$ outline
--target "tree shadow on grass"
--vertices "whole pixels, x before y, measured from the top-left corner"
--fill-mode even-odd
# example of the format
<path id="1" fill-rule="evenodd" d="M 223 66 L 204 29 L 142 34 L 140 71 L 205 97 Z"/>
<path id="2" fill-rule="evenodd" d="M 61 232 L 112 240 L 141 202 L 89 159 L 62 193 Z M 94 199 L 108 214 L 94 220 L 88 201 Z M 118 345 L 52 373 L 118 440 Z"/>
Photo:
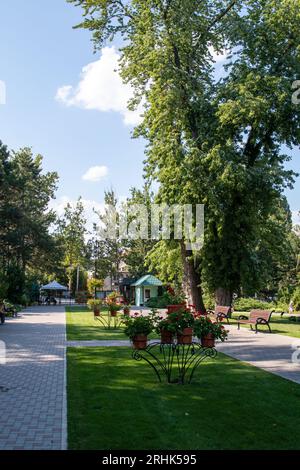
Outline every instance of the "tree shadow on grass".
<path id="1" fill-rule="evenodd" d="M 132 360 L 130 348 L 100 348 L 77 350 L 70 348 L 69 353 L 68 372 L 69 394 L 69 430 L 70 448 L 75 449 L 256 449 L 298 449 L 300 440 L 299 418 L 300 414 L 300 386 L 220 354 L 217 359 L 203 362 L 197 370 L 194 382 L 190 385 L 160 384 L 147 364 Z"/>

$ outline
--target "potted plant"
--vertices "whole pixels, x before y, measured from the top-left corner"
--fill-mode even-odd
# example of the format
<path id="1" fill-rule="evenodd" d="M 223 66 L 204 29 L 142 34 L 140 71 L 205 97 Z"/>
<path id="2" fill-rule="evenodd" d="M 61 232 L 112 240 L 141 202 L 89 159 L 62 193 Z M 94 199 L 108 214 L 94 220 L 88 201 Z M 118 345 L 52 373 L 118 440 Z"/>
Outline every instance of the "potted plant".
<path id="1" fill-rule="evenodd" d="M 111 317 L 115 317 L 117 316 L 117 312 L 121 310 L 121 306 L 120 305 L 117 301 L 119 295 L 117 292 L 113 292 L 109 294 L 106 299 L 106 303 L 108 307 Z"/>
<path id="2" fill-rule="evenodd" d="M 169 286 L 167 289 L 167 293 L 168 297 L 169 305 L 167 305 L 167 313 L 170 314 L 174 312 L 176 312 L 184 308 L 185 308 L 186 304 L 185 298 L 183 294 L 180 292 L 176 292 L 173 288 Z"/>
<path id="3" fill-rule="evenodd" d="M 118 304 L 114 302 L 110 302 L 109 304 L 108 302 L 108 307 L 111 317 L 115 317 L 117 316 L 117 312 L 121 310 L 122 307 Z"/>
<path id="4" fill-rule="evenodd" d="M 130 315 L 131 305 L 129 304 L 125 304 L 123 308 L 123 312 L 125 316 L 126 316 Z"/>
<path id="5" fill-rule="evenodd" d="M 153 328 L 152 318 L 148 316 L 138 316 L 136 313 L 135 316 L 127 318 L 125 322 L 125 328 L 124 333 L 129 337 L 133 344 L 134 349 L 145 349 L 147 346 L 148 336 L 151 332 Z"/>
<path id="6" fill-rule="evenodd" d="M 160 316 L 160 320 L 156 325 L 155 329 L 158 334 L 160 334 L 161 338 L 161 343 L 164 344 L 172 344 L 173 342 L 174 335 L 176 334 L 176 323 L 171 321 L 169 317 L 164 319 Z"/>
<path id="7" fill-rule="evenodd" d="M 173 326 L 177 334 L 177 344 L 191 344 L 193 336 L 193 328 L 195 320 L 193 315 L 189 309 L 182 308 L 176 312 L 174 312 L 168 315 L 168 319 Z"/>
<path id="8" fill-rule="evenodd" d="M 94 312 L 94 316 L 100 316 L 100 311 L 102 303 L 103 302 L 99 299 L 89 299 L 87 302 L 88 307 Z"/>
<path id="9" fill-rule="evenodd" d="M 213 348 L 215 345 L 215 340 L 219 339 L 223 342 L 228 338 L 228 332 L 222 324 L 218 322 L 212 322 L 210 318 L 203 316 L 199 316 L 195 321 L 194 325 L 195 335 L 200 339 L 202 347 L 207 348 Z"/>

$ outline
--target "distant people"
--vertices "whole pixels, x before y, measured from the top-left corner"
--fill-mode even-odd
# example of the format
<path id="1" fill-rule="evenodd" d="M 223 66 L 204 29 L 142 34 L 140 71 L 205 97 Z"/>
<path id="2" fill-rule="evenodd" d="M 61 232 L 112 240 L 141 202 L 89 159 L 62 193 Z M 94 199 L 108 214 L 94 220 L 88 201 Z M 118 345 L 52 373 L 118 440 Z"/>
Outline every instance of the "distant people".
<path id="1" fill-rule="evenodd" d="M 50 300 L 50 303 L 53 303 L 53 305 L 57 305 L 57 301 L 55 297 L 53 295 Z"/>
<path id="2" fill-rule="evenodd" d="M 3 324 L 5 321 L 5 305 L 3 301 L 0 301 L 0 322 Z"/>
<path id="3" fill-rule="evenodd" d="M 293 300 L 291 300 L 289 306 L 289 314 L 293 314 L 294 312 L 294 305 Z"/>
<path id="4" fill-rule="evenodd" d="M 45 299 L 45 303 L 46 305 L 50 305 L 50 298 L 48 295 Z"/>

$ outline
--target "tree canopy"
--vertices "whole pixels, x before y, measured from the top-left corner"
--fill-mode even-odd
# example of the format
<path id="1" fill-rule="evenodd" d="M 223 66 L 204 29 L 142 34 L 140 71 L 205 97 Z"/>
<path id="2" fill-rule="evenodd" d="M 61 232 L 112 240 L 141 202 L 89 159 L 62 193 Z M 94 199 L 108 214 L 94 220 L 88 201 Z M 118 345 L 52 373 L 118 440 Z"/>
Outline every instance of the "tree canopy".
<path id="1" fill-rule="evenodd" d="M 143 122 L 135 128 L 134 136 L 143 136 L 147 140 L 145 169 L 148 180 L 157 180 L 159 184 L 157 202 L 189 204 L 204 203 L 206 212 L 205 244 L 202 250 L 187 251 L 182 243 L 183 282 L 188 296 L 199 309 L 204 308 L 201 293 L 201 287 L 204 279 L 215 293 L 217 303 L 230 304 L 233 292 L 247 285 L 254 286 L 259 275 L 264 279 L 265 255 L 277 208 L 286 204 L 281 194 L 286 187 L 292 187 L 295 175 L 284 166 L 289 159 L 284 150 L 284 145 L 289 148 L 299 144 L 299 108 L 291 103 L 291 83 L 299 76 L 300 12 L 300 0 L 222 0 L 218 1 L 174 0 L 133 0 L 124 2 L 112 0 L 68 0 L 83 8 L 84 21 L 78 26 L 91 30 L 96 47 L 102 47 L 105 41 L 122 37 L 120 71 L 124 81 L 132 84 L 135 94 L 128 107 L 135 108 L 140 102 L 144 103 Z M 216 80 L 213 64 L 213 53 L 227 51 L 226 74 Z M 284 234 L 287 226 L 279 222 Z"/>

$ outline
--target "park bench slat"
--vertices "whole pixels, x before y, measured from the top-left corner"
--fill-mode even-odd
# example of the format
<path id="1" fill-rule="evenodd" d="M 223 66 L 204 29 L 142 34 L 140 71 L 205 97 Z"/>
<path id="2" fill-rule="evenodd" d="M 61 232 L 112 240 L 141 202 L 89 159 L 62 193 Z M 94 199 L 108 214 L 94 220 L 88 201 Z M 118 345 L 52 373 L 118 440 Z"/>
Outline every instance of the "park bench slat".
<path id="1" fill-rule="evenodd" d="M 221 321 L 225 319 L 227 320 L 227 323 L 229 323 L 229 319 L 231 312 L 231 307 L 229 306 L 216 306 L 214 311 L 210 311 L 209 313 L 216 316 L 217 320 L 217 321 Z"/>
<path id="2" fill-rule="evenodd" d="M 256 309 L 258 310 L 251 310 L 249 318 L 245 317 L 244 315 L 240 315 L 238 318 L 238 329 L 240 329 L 240 324 L 250 324 L 251 329 L 252 329 L 252 325 L 255 325 L 255 332 L 257 333 L 259 324 L 260 325 L 264 325 L 268 326 L 269 331 L 271 334 L 271 328 L 269 323 L 272 315 L 273 311 L 265 310 L 260 310 Z"/>

